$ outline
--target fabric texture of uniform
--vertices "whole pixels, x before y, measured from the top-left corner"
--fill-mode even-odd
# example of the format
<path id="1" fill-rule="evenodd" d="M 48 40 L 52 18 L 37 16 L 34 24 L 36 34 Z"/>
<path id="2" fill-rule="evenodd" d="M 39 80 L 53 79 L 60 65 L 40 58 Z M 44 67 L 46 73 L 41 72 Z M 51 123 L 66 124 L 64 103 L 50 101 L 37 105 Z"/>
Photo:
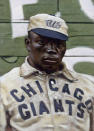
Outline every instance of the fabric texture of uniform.
<path id="1" fill-rule="evenodd" d="M 29 65 L 26 57 L 25 63 L 23 63 L 21 67 L 18 67 L 13 69 L 9 72 L 0 78 L 0 102 L 1 100 L 0 107 L 1 105 L 0 110 L 1 115 L 0 120 L 0 131 L 5 131 L 6 121 L 6 116 L 5 111 L 8 111 L 10 116 L 11 116 L 10 121 L 11 126 L 13 127 L 13 131 L 67 131 L 89 131 L 90 127 L 90 116 L 94 111 L 93 107 L 94 87 L 94 83 L 85 78 L 77 73 L 69 71 L 66 67 L 64 63 L 61 63 L 64 65 L 64 69 L 61 71 L 56 72 L 51 74 L 47 74 L 39 71 Z"/>

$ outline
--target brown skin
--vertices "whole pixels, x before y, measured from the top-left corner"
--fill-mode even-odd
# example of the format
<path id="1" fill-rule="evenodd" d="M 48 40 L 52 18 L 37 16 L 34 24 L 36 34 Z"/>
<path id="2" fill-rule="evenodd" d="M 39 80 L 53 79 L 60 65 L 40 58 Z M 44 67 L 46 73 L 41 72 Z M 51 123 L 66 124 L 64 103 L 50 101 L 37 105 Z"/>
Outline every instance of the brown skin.
<path id="1" fill-rule="evenodd" d="M 37 69 L 41 71 L 43 71 L 49 74 L 50 73 L 56 72 L 56 71 L 60 70 L 62 59 L 65 53 L 66 49 L 66 41 L 51 38 L 42 36 L 37 34 L 33 32 L 29 32 L 28 39 L 27 37 L 25 41 L 27 49 L 29 53 L 28 62 L 29 60 L 30 65 Z"/>

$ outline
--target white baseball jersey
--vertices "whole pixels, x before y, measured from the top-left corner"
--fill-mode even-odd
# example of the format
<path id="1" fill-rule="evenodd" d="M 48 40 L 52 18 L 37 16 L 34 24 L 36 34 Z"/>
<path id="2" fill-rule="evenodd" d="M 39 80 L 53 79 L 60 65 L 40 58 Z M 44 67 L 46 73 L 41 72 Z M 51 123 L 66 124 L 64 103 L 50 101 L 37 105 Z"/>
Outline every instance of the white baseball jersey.
<path id="1" fill-rule="evenodd" d="M 47 74 L 39 71 L 29 65 L 26 58 L 25 64 L 24 62 L 21 67 L 19 67 L 15 68 L 3 76 L 2 77 L 0 81 L 0 96 L 1 94 L 0 102 L 1 100 L 0 107 L 0 116 L 1 114 L 0 121 L 0 131 L 5 131 L 5 128 L 7 124 L 6 119 L 6 111 L 8 111 L 10 116 L 10 123 L 13 128 L 13 131 L 90 131 L 90 127 L 91 123 L 90 117 L 91 113 L 93 117 L 94 108 L 93 107 L 94 87 L 94 83 L 85 78 L 77 73 L 69 71 L 64 64 L 64 66 L 63 71 L 59 71 L 51 74 Z"/>

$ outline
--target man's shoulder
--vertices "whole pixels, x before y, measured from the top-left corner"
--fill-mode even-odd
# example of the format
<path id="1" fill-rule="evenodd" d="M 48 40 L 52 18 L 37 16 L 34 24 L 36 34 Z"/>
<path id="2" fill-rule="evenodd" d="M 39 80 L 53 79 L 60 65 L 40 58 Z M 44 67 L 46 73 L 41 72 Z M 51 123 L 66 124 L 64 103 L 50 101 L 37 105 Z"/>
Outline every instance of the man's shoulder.
<path id="1" fill-rule="evenodd" d="M 93 83 L 94 85 L 94 81 L 91 80 L 87 75 L 73 71 L 70 71 L 70 72 L 74 77 L 80 81 L 83 81 L 87 83 L 88 82 Z M 92 78 L 93 80 L 93 77 Z"/>
<path id="2" fill-rule="evenodd" d="M 79 86 L 83 87 L 81 88 L 86 87 L 85 89 L 88 89 L 93 91 L 94 94 L 94 81 L 93 81 L 84 74 L 78 73 L 74 71 L 70 71 L 70 72 L 75 79 L 78 80 L 75 82 L 79 84 Z"/>
<path id="3" fill-rule="evenodd" d="M 2 76 L 1 76 L 0 80 L 1 82 L 5 82 L 6 81 L 7 82 L 9 80 L 13 80 L 14 78 L 14 80 L 18 77 L 20 77 L 20 67 L 16 67 L 12 69 L 7 73 Z"/>

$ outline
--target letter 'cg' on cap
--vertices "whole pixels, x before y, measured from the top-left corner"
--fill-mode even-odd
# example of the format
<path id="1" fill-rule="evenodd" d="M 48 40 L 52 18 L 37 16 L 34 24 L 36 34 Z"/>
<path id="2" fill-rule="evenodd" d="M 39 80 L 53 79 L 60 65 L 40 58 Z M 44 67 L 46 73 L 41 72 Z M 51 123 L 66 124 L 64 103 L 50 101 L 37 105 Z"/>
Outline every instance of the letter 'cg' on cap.
<path id="1" fill-rule="evenodd" d="M 33 31 L 33 32 L 38 34 L 44 36 L 52 38 L 54 38 L 62 40 L 68 40 L 68 32 L 67 34 L 68 28 L 64 20 L 58 17 L 46 14 L 37 14 L 37 15 L 30 17 L 30 21 L 28 27 L 28 31 Z"/>

